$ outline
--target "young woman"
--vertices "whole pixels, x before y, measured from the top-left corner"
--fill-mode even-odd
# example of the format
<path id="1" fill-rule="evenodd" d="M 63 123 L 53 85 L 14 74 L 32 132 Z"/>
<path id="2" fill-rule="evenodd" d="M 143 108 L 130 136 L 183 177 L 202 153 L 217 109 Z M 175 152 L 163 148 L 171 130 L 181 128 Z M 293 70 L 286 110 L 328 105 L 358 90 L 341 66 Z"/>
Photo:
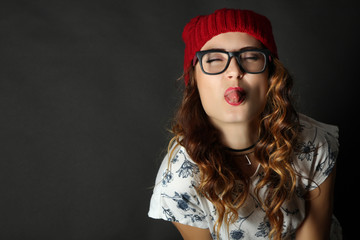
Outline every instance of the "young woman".
<path id="1" fill-rule="evenodd" d="M 292 86 L 292 80 L 287 71 L 279 61 L 270 23 L 266 17 L 247 10 L 222 9 L 206 16 L 199 16 L 191 20 L 184 28 L 183 37 L 185 44 L 184 72 L 185 86 L 183 100 L 175 118 L 173 129 L 174 137 L 169 146 L 169 151 L 160 168 L 151 200 L 149 216 L 156 219 L 163 219 L 173 222 L 185 240 L 220 239 L 341 239 L 341 228 L 332 213 L 335 166 L 338 149 L 338 127 L 318 122 L 295 111 L 291 101 L 290 91 Z"/>

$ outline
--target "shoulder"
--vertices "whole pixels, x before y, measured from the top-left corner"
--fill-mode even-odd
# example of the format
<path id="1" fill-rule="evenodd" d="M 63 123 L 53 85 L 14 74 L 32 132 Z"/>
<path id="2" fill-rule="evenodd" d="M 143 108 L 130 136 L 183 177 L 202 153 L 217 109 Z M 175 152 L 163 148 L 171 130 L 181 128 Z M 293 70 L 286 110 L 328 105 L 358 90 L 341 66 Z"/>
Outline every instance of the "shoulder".
<path id="1" fill-rule="evenodd" d="M 181 146 L 177 146 L 170 151 L 170 153 L 166 155 L 159 169 L 150 204 L 149 217 L 161 219 L 201 228 L 209 228 L 206 221 L 207 215 L 207 209 L 204 209 L 203 198 L 196 190 L 196 186 L 198 185 L 200 172 L 196 163 L 191 160 L 185 149 Z"/>
<path id="2" fill-rule="evenodd" d="M 337 142 L 337 140 L 339 136 L 339 130 L 337 126 L 320 122 L 303 114 L 299 114 L 299 118 L 301 129 L 300 131 L 302 136 L 306 136 L 308 133 L 317 131 L 321 134 L 318 136 L 328 137 Z"/>
<path id="3" fill-rule="evenodd" d="M 175 146 L 165 157 L 159 170 L 157 177 L 157 182 L 161 183 L 162 187 L 167 187 L 167 188 L 180 190 L 179 188 L 185 188 L 184 191 L 187 188 L 193 188 L 193 185 L 197 183 L 199 174 L 199 169 L 197 165 L 189 156 L 186 151 L 184 147 L 180 146 Z"/>
<path id="4" fill-rule="evenodd" d="M 330 174 L 335 164 L 339 149 L 338 132 L 339 132 L 338 127 L 333 125 L 322 123 L 302 114 L 299 114 L 300 126 L 300 131 L 295 148 L 295 152 L 293 161 L 295 168 L 300 174 L 304 178 L 303 183 L 306 183 L 307 188 L 312 189 L 321 184 Z"/>

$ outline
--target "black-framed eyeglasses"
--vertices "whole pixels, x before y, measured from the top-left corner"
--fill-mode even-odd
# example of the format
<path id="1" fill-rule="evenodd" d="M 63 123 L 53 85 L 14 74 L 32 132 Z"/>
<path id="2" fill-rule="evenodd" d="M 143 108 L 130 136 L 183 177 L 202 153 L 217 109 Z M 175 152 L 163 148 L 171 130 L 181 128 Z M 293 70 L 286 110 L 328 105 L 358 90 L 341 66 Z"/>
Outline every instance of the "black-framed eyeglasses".
<path id="1" fill-rule="evenodd" d="M 205 74 L 214 75 L 223 73 L 228 67 L 230 63 L 232 57 L 235 57 L 238 64 L 241 70 L 246 73 L 254 74 L 258 74 L 264 72 L 268 63 L 270 59 L 270 51 L 267 49 L 248 49 L 235 52 L 228 52 L 221 50 L 213 50 L 197 51 L 193 63 L 194 67 L 198 59 L 201 69 Z"/>

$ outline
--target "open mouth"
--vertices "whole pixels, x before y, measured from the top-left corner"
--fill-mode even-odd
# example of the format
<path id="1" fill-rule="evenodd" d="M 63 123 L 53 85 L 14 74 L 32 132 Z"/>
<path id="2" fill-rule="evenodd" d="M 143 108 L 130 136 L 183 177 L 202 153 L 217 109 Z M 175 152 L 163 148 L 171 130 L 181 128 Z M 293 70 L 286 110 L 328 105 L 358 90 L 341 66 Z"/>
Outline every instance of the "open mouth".
<path id="1" fill-rule="evenodd" d="M 246 97 L 246 93 L 244 89 L 240 87 L 232 87 L 227 89 L 224 95 L 224 97 L 227 103 L 234 106 L 240 105 L 245 99 Z"/>

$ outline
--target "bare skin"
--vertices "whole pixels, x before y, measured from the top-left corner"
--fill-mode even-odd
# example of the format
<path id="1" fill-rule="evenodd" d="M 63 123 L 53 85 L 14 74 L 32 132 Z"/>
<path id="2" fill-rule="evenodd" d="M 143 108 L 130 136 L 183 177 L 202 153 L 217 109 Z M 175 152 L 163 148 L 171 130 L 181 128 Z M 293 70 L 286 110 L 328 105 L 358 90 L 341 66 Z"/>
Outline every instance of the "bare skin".
<path id="1" fill-rule="evenodd" d="M 253 144 L 258 138 L 258 131 L 260 115 L 264 108 L 266 100 L 266 93 L 268 89 L 268 70 L 259 74 L 251 74 L 243 73 L 237 64 L 235 59 L 232 59 L 228 68 L 224 73 L 216 75 L 208 75 L 202 72 L 198 63 L 195 67 L 195 76 L 203 107 L 211 122 L 219 129 L 222 134 L 222 141 L 229 147 L 235 149 L 245 148 Z M 296 232 L 296 240 L 317 240 L 328 239 L 331 220 L 333 201 L 333 195 L 335 176 L 335 169 L 322 184 L 317 188 L 309 192 L 306 201 L 306 215 L 303 222 Z M 238 51 L 245 48 L 261 48 L 261 43 L 251 36 L 245 33 L 235 32 L 228 32 L 216 36 L 208 41 L 201 50 L 218 49 L 223 49 L 227 51 Z M 177 228 L 185 240 L 212 240 L 209 229 L 202 229 L 185 225 L 174 223 Z M 224 93 L 228 87 L 240 87 L 246 90 L 246 99 L 243 104 L 235 107 L 228 104 L 224 99 Z M 252 162 L 251 166 L 244 165 L 244 158 L 239 156 L 237 164 L 241 173 L 250 177 L 254 174 L 258 166 L 258 162 L 253 155 L 249 154 Z"/>
<path id="2" fill-rule="evenodd" d="M 266 95 L 268 88 L 268 70 L 259 74 L 248 74 L 241 71 L 234 57 L 225 72 L 217 75 L 207 75 L 201 71 L 199 64 L 195 65 L 195 76 L 203 108 L 211 121 L 220 131 L 223 135 L 223 142 L 231 148 L 238 149 L 245 148 L 253 144 L 258 138 L 258 130 L 260 115 L 263 110 L 266 103 Z M 238 51 L 247 48 L 261 48 L 261 43 L 253 37 L 245 33 L 237 32 L 228 32 L 216 36 L 210 40 L 203 46 L 201 50 L 218 49 L 223 49 L 227 51 Z M 246 100 L 241 104 L 237 106 L 232 106 L 227 103 L 224 98 L 224 92 L 230 87 L 242 87 L 246 92 Z"/>

